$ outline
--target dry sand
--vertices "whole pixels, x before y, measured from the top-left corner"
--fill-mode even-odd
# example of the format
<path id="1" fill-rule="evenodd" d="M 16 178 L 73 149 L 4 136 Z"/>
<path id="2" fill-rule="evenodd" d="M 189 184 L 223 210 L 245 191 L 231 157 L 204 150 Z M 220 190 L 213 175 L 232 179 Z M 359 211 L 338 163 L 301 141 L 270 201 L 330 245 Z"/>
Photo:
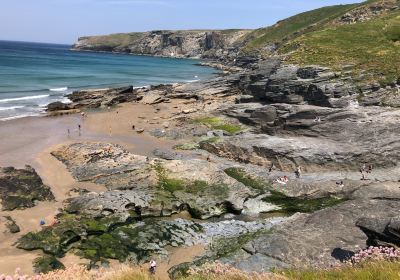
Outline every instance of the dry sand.
<path id="1" fill-rule="evenodd" d="M 83 118 L 79 115 L 73 115 L 57 117 L 31 117 L 4 122 L 0 122 L 0 166 L 13 166 L 21 169 L 27 164 L 33 166 L 46 184 L 50 186 L 56 198 L 56 202 L 40 202 L 33 208 L 8 212 L 0 210 L 0 216 L 8 215 L 12 217 L 21 228 L 21 233 L 15 234 L 0 232 L 0 273 L 14 274 L 15 268 L 20 267 L 24 273 L 32 273 L 32 260 L 40 255 L 39 251 L 29 252 L 15 248 L 12 244 L 23 234 L 40 229 L 39 223 L 40 219 L 45 219 L 49 223 L 62 205 L 64 200 L 72 195 L 71 189 L 79 187 L 98 192 L 105 191 L 104 187 L 97 184 L 77 182 L 71 175 L 63 164 L 51 156 L 50 152 L 60 145 L 77 142 L 88 141 L 93 141 L 119 144 L 131 152 L 142 155 L 149 155 L 156 148 L 170 149 L 176 142 L 160 140 L 150 136 L 146 132 L 151 129 L 161 128 L 165 125 L 173 125 L 167 120 L 179 113 L 185 106 L 185 102 L 172 101 L 172 103 L 155 106 L 139 104 L 126 104 L 108 111 L 88 112 L 87 117 Z M 159 264 L 159 272 L 161 279 L 168 279 L 166 272 L 169 267 L 180 262 L 186 261 L 202 250 L 196 248 L 177 249 L 177 253 L 173 253 L 169 264 Z M 80 260 L 74 256 L 68 255 L 65 259 L 66 264 L 71 264 Z M 132 125 L 142 128 L 146 131 L 140 134 L 132 129 Z M 79 134 L 78 125 L 82 126 Z"/>

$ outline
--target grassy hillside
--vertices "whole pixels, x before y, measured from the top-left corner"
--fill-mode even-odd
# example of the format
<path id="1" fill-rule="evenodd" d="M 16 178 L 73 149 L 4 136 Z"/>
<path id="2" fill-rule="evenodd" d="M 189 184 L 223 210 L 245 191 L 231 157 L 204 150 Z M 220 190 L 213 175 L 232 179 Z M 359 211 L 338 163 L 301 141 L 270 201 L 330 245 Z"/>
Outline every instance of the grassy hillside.
<path id="1" fill-rule="evenodd" d="M 383 83 L 388 83 L 393 81 L 400 76 L 400 11 L 396 11 L 384 16 L 368 21 L 355 24 L 329 27 L 321 30 L 306 34 L 284 45 L 279 52 L 282 54 L 289 54 L 287 61 L 291 63 L 306 64 L 318 64 L 340 69 L 342 65 L 353 64 L 357 74 L 363 71 L 363 75 L 366 80 L 377 80 Z"/>
<path id="2" fill-rule="evenodd" d="M 400 77 L 400 0 L 371 0 L 360 3 L 325 7 L 299 14 L 281 21 L 272 26 L 255 30 L 215 30 L 227 40 L 224 48 L 240 47 L 240 53 L 246 55 L 260 55 L 264 57 L 278 54 L 285 58 L 287 63 L 302 64 L 300 65 L 317 64 L 339 70 L 345 65 L 354 65 L 354 76 L 366 81 L 378 81 L 382 84 L 391 83 Z M 145 51 L 149 48 L 143 42 L 143 38 L 151 38 L 150 33 L 128 33 L 103 36 L 83 37 L 82 44 L 77 46 L 83 49 L 96 49 L 96 47 L 104 47 L 100 50 L 121 50 L 141 45 Z M 207 30 L 190 30 L 186 31 L 174 31 L 172 37 L 180 36 L 184 38 Z M 203 46 L 192 38 L 192 53 L 203 54 L 195 51 Z M 147 54 L 159 54 L 168 46 L 162 45 L 156 50 Z"/>
<path id="3" fill-rule="evenodd" d="M 400 77 L 400 1 L 394 0 L 371 0 L 359 4 L 341 5 L 322 8 L 300 14 L 282 21 L 270 27 L 256 30 L 246 36 L 246 44 L 242 51 L 246 54 L 259 54 L 263 56 L 268 56 L 272 54 L 279 54 L 286 58 L 286 62 L 303 65 L 317 64 L 339 70 L 345 65 L 354 65 L 354 75 L 362 80 L 373 81 L 378 81 L 382 84 L 391 83 Z M 271 45 L 275 45 L 275 50 L 271 54 Z M 350 20 L 346 21 L 347 16 Z"/>
<path id="4" fill-rule="evenodd" d="M 255 30 L 246 36 L 245 40 L 248 41 L 244 48 L 245 52 L 257 51 L 270 44 L 279 43 L 285 40 L 296 37 L 302 34 L 310 32 L 319 28 L 330 20 L 339 16 L 357 6 L 359 4 L 353 4 L 349 5 L 341 5 L 326 7 L 302 13 L 281 21 L 272 26 Z"/>
<path id="5" fill-rule="evenodd" d="M 132 32 L 134 33 L 121 33 L 108 35 L 98 36 L 82 37 L 78 39 L 81 40 L 89 40 L 91 45 L 95 46 L 100 45 L 106 45 L 112 48 L 117 47 L 126 47 L 130 45 L 134 44 L 144 36 L 144 33 L 136 32 Z"/>

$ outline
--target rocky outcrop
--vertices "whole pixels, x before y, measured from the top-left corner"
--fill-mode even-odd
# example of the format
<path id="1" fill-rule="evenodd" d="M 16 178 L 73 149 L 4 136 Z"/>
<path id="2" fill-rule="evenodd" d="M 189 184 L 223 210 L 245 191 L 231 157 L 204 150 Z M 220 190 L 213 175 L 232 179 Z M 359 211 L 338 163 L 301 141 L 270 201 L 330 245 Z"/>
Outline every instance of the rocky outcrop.
<path id="1" fill-rule="evenodd" d="M 259 68 L 245 77 L 243 81 L 243 87 L 245 94 L 253 96 L 255 101 L 264 101 L 270 103 L 277 103 L 300 104 L 306 103 L 322 106 L 334 107 L 343 105 L 335 102 L 338 98 L 355 96 L 359 90 L 353 85 L 347 82 L 348 77 L 340 77 L 339 74 L 332 72 L 329 68 L 325 68 L 316 66 L 302 67 L 291 65 L 280 65 L 280 60 L 269 60 L 259 64 Z"/>
<path id="2" fill-rule="evenodd" d="M 88 217 L 59 214 L 59 223 L 52 227 L 45 227 L 40 232 L 26 234 L 18 240 L 16 247 L 27 250 L 43 250 L 53 261 L 57 261 L 56 257 L 62 257 L 72 249 L 78 255 L 89 260 L 92 266 L 101 261 L 106 263 L 106 259 L 116 259 L 122 262 L 127 260 L 134 263 L 141 263 L 149 260 L 151 256 L 157 255 L 161 258 L 166 258 L 168 254 L 167 247 L 191 246 L 200 244 L 209 245 L 216 239 L 224 237 L 234 238 L 241 235 L 268 230 L 283 219 L 277 219 L 248 222 L 230 220 L 219 222 L 198 223 L 182 219 L 160 221 L 148 220 L 140 222 L 119 219 L 114 217 L 100 218 L 91 221 Z"/>
<path id="3" fill-rule="evenodd" d="M 257 235 L 249 236 L 243 240 L 238 238 L 234 247 L 229 238 L 223 238 L 216 243 L 220 244 L 229 243 L 228 247 L 234 250 L 227 250 L 222 255 L 219 247 L 211 248 L 207 251 L 205 259 L 213 259 L 217 253 L 217 259 L 243 270 L 250 272 L 256 271 L 260 272 L 279 267 L 283 268 L 292 266 L 297 267 L 321 267 L 336 266 L 342 261 L 347 260 L 356 252 L 364 248 L 366 237 L 362 231 L 366 232 L 364 225 L 368 228 L 367 235 L 387 241 L 389 226 L 392 232 L 391 238 L 396 238 L 394 228 L 398 229 L 397 224 L 397 210 L 400 205 L 398 200 L 400 193 L 397 184 L 383 188 L 378 184 L 373 184 L 353 192 L 352 199 L 344 203 L 309 214 L 297 214 L 278 224 L 272 228 L 270 232 L 262 232 Z M 194 261 L 192 265 L 199 265 L 207 261 L 202 258 Z M 387 225 L 392 221 L 391 226 Z"/>
<path id="4" fill-rule="evenodd" d="M 141 98 L 139 95 L 140 89 L 135 89 L 132 86 L 120 88 L 100 89 L 92 89 L 76 91 L 71 94 L 65 96 L 72 102 L 68 103 L 59 102 L 59 101 L 51 103 L 47 105 L 47 111 L 49 112 L 70 110 L 77 109 L 95 108 L 112 106 L 121 103 L 127 102 L 136 101 Z"/>
<path id="5" fill-rule="evenodd" d="M 375 168 L 386 168 L 396 166 L 399 159 L 397 139 L 398 121 L 400 116 L 398 110 L 379 107 L 364 107 L 352 106 L 345 108 L 334 108 L 305 105 L 277 104 L 263 105 L 254 103 L 246 103 L 232 106 L 221 110 L 225 114 L 257 128 L 257 132 L 262 134 L 247 133 L 239 136 L 222 139 L 215 143 L 206 143 L 203 148 L 218 155 L 241 161 L 261 165 L 267 165 L 272 162 L 283 170 L 294 170 L 296 165 L 306 166 L 307 170 L 336 169 L 349 169 L 357 170 L 364 162 L 373 164 Z"/>
<path id="6" fill-rule="evenodd" d="M 219 58 L 231 54 L 234 49 L 238 49 L 241 44 L 241 38 L 250 31 L 246 30 L 190 30 L 186 31 L 155 31 L 140 33 L 114 34 L 106 36 L 81 37 L 72 47 L 73 50 L 117 52 L 146 55 L 176 57 L 207 58 Z"/>
<path id="7" fill-rule="evenodd" d="M 303 66 L 282 64 L 280 58 L 271 58 L 259 62 L 254 70 L 241 74 L 240 79 L 239 86 L 242 92 L 237 99 L 237 103 L 257 102 L 270 103 L 303 104 L 307 104 L 325 107 L 340 108 L 344 108 L 355 103 L 366 106 L 383 105 L 387 106 L 398 107 L 399 102 L 398 93 L 400 89 L 400 84 L 394 84 L 384 87 L 376 83 L 358 83 L 358 78 L 352 75 L 352 65 L 345 66 L 342 72 L 335 72 L 328 68 L 317 66 Z"/>
<path id="8" fill-rule="evenodd" d="M 400 228 L 399 217 L 388 218 L 389 216 L 368 218 L 364 217 L 358 220 L 356 225 L 368 236 L 367 245 L 371 246 L 398 247 L 400 246 Z"/>
<path id="9" fill-rule="evenodd" d="M 9 211 L 17 209 L 23 209 L 33 207 L 37 201 L 50 201 L 55 199 L 49 187 L 43 184 L 41 179 L 33 168 L 27 165 L 24 169 L 16 169 L 12 167 L 0 168 L 0 194 L 2 210 Z"/>
<path id="10" fill-rule="evenodd" d="M 12 233 L 12 234 L 20 232 L 20 228 L 16 223 L 11 216 L 2 216 L 4 217 L 0 217 L 0 225 L 5 227 L 6 228 L 8 232 Z"/>
<path id="11" fill-rule="evenodd" d="M 90 214 L 96 216 L 118 213 L 126 214 L 133 210 L 140 216 L 164 216 L 179 212 L 187 208 L 194 217 L 204 219 L 214 216 L 218 216 L 227 212 L 240 213 L 243 208 L 244 201 L 255 192 L 228 176 L 219 166 L 208 162 L 196 159 L 167 160 L 155 159 L 134 155 L 115 145 L 95 143 L 78 143 L 63 147 L 51 154 L 65 163 L 75 178 L 81 181 L 91 181 L 105 186 L 111 191 L 99 194 L 88 194 L 72 199 L 68 208 L 69 212 Z"/>
<path id="12" fill-rule="evenodd" d="M 353 24 L 359 22 L 364 22 L 372 19 L 388 12 L 400 9 L 400 3 L 396 0 L 386 0 L 382 1 L 374 1 L 370 4 L 352 10 L 346 13 L 336 20 L 335 21 L 336 24 Z"/>

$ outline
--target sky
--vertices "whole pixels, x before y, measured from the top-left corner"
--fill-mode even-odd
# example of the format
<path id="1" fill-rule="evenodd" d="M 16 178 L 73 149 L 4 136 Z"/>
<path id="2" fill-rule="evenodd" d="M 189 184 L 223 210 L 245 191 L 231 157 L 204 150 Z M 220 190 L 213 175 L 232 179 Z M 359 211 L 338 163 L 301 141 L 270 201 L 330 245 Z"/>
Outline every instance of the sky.
<path id="1" fill-rule="evenodd" d="M 158 30 L 197 29 L 257 28 L 272 25 L 277 21 L 304 11 L 330 5 L 360 2 L 360 0 L 0 0 L 0 40 L 7 40 L 58 43 L 72 44 L 80 36 L 140 31 Z"/>

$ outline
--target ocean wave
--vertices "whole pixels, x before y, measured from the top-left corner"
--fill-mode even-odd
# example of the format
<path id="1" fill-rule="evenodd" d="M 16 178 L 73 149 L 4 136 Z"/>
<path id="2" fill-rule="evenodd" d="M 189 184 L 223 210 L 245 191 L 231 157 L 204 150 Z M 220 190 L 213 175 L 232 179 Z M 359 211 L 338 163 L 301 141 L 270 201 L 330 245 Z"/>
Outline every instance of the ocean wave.
<path id="1" fill-rule="evenodd" d="M 49 95 L 38 95 L 34 96 L 28 96 L 15 98 L 1 99 L 0 98 L 0 103 L 12 102 L 13 101 L 19 101 L 35 99 L 39 99 L 47 97 L 49 97 Z"/>
<path id="2" fill-rule="evenodd" d="M 4 118 L 0 118 L 0 121 L 7 121 L 21 118 L 28 117 L 38 116 L 38 114 L 21 114 L 23 115 L 18 115 Z"/>
<path id="3" fill-rule="evenodd" d="M 69 99 L 70 98 L 65 97 L 60 101 L 63 103 L 69 104 L 73 102 Z"/>
<path id="4" fill-rule="evenodd" d="M 60 88 L 50 88 L 49 91 L 56 92 L 64 92 L 68 90 L 68 87 L 62 87 Z"/>
<path id="5" fill-rule="evenodd" d="M 26 106 L 11 106 L 9 107 L 0 107 L 0 111 L 14 110 L 17 109 L 23 108 Z"/>

